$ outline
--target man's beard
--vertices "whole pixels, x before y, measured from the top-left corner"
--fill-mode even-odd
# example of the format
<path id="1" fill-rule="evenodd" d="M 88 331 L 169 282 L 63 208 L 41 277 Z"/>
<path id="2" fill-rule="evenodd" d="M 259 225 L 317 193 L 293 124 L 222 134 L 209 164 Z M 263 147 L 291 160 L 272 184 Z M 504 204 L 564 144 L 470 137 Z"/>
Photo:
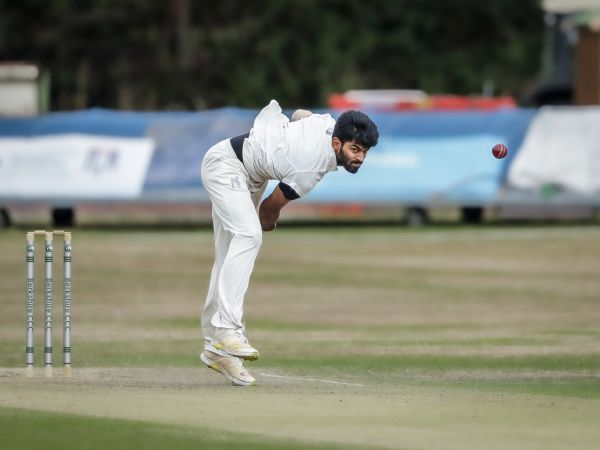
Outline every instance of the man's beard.
<path id="1" fill-rule="evenodd" d="M 349 158 L 341 150 L 337 157 L 337 162 L 338 166 L 341 165 L 349 172 L 354 174 L 358 171 L 361 165 L 360 161 Z"/>

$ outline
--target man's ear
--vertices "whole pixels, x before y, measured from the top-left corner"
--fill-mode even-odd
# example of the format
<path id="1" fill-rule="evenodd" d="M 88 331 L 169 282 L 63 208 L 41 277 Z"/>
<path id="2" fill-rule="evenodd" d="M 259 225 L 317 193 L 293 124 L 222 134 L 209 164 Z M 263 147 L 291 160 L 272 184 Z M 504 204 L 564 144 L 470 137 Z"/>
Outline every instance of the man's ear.
<path id="1" fill-rule="evenodd" d="M 341 149 L 343 144 L 342 144 L 341 140 L 337 137 L 333 137 L 332 140 L 332 146 L 335 152 L 338 153 Z"/>

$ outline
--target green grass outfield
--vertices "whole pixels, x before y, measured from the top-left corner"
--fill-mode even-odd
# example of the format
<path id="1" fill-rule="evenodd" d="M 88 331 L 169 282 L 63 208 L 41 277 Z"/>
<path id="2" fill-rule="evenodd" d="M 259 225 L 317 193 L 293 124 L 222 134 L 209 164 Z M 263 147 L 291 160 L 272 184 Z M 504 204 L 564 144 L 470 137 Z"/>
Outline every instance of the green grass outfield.
<path id="1" fill-rule="evenodd" d="M 245 305 L 246 328 L 251 341 L 261 352 L 261 360 L 247 365 L 259 384 L 249 388 L 236 388 L 198 362 L 201 340 L 199 321 L 212 263 L 211 231 L 73 231 L 73 379 L 60 377 L 62 337 L 61 262 L 55 265 L 54 359 L 57 363 L 53 380 L 42 377 L 43 252 L 36 254 L 36 373 L 34 379 L 24 379 L 25 266 L 24 231 L 1 231 L 0 237 L 0 449 L 200 448 L 289 449 L 370 448 L 423 449 L 596 449 L 600 438 L 600 227 L 449 228 L 412 230 L 391 227 L 283 229 L 265 235 Z M 57 243 L 55 259 L 63 253 Z"/>

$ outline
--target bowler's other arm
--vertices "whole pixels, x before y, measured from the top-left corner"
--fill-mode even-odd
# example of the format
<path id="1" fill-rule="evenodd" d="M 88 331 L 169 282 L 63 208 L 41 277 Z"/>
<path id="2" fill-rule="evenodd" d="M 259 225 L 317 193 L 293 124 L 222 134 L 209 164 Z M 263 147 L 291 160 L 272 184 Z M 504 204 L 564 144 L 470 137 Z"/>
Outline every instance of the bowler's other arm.
<path id="1" fill-rule="evenodd" d="M 282 181 L 274 190 L 261 204 L 259 208 L 259 215 L 262 231 L 272 231 L 276 226 L 276 222 L 279 217 L 281 209 L 292 200 L 299 198 L 299 195 L 289 186 Z M 292 114 L 291 121 L 294 122 L 303 119 L 312 115 L 311 111 L 303 109 L 298 109 Z"/>
<path id="2" fill-rule="evenodd" d="M 263 231 L 272 231 L 275 227 L 280 214 L 281 209 L 290 201 L 284 194 L 279 184 L 268 197 L 263 200 L 259 208 L 259 217 L 261 225 Z"/>

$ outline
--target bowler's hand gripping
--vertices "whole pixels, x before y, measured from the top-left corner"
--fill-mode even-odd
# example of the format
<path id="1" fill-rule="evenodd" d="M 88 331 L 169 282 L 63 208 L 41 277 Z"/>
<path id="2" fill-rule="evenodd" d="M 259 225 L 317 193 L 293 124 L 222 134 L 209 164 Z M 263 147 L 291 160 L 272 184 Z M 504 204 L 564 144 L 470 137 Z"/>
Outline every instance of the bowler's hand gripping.
<path id="1" fill-rule="evenodd" d="M 303 109 L 298 109 L 296 110 L 295 110 L 291 117 L 291 121 L 293 122 L 308 117 L 313 114 L 311 111 Z"/>

